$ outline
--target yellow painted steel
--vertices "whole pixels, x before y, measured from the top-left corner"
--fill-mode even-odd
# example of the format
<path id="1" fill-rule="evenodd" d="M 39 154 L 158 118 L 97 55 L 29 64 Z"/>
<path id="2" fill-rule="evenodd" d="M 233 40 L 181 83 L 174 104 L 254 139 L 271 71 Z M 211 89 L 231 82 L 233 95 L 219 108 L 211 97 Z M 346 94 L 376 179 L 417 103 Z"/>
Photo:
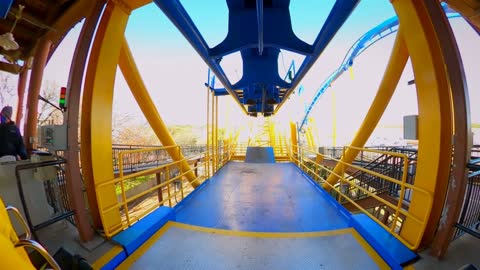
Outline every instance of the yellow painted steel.
<path id="1" fill-rule="evenodd" d="M 339 199 L 342 198 L 354 205 L 361 211 L 367 215 L 388 231 L 395 237 L 409 248 L 413 250 L 417 249 L 421 243 L 424 232 L 426 228 L 433 202 L 433 198 L 432 194 L 423 188 L 407 183 L 407 173 L 402 173 L 401 179 L 396 179 L 362 167 L 352 164 L 352 162 L 347 162 L 323 155 L 323 154 L 306 149 L 302 149 L 301 155 L 296 162 L 300 164 L 300 168 L 312 175 L 316 179 L 333 189 L 339 194 Z M 365 173 L 400 186 L 400 196 L 397 204 L 394 204 L 384 199 L 373 192 L 369 189 L 355 183 L 355 180 L 345 178 L 344 172 L 348 167 Z M 355 201 L 343 193 L 341 189 L 342 185 L 356 188 L 371 197 L 394 210 L 395 214 L 390 226 L 387 226 L 360 205 Z M 417 213 L 412 213 L 410 209 L 403 209 L 404 200 L 404 196 L 406 189 L 413 190 L 414 194 L 419 194 L 426 198 L 425 203 L 421 206 L 426 209 L 422 215 L 417 215 Z M 410 235 L 406 236 L 395 231 L 399 215 L 405 215 L 416 227 L 416 231 Z M 404 155 L 406 154 L 347 146 L 345 148 L 362 152 L 378 153 L 387 156 L 393 156 L 403 159 L 403 172 L 408 172 L 408 156 Z M 341 185 L 333 185 L 321 177 L 318 170 L 323 170 L 339 178 L 341 182 Z M 338 163 L 334 171 L 319 163 L 325 159 L 329 159 Z M 318 169 L 316 171 L 306 164 L 312 165 Z M 338 166 L 343 169 L 338 172 L 336 171 Z"/>
<path id="2" fill-rule="evenodd" d="M 215 137 L 215 133 L 216 129 L 215 124 L 215 100 L 214 91 L 211 92 L 212 100 L 212 108 L 211 113 L 212 111 L 211 118 L 212 123 L 211 126 L 211 136 L 210 134 L 211 141 L 211 145 L 212 149 L 211 153 L 212 159 L 212 176 L 216 171 L 216 154 L 215 147 L 216 149 Z"/>
<path id="3" fill-rule="evenodd" d="M 20 266 L 26 267 L 21 269 L 34 269 L 30 262 L 28 255 L 24 249 L 25 248 L 15 248 L 14 245 L 19 242 L 19 238 L 13 226 L 5 206 L 2 199 L 0 197 L 0 250 L 3 252 L 0 252 L 0 257 L 2 269 L 20 269 Z M 12 268 L 5 267 L 11 264 L 16 266 Z"/>
<path id="4" fill-rule="evenodd" d="M 298 165 L 298 146 L 297 131 L 297 126 L 294 122 L 290 122 L 290 131 L 291 149 L 291 156 L 295 159 L 297 159 L 297 161 L 294 163 Z"/>
<path id="5" fill-rule="evenodd" d="M 332 146 L 334 147 L 336 146 L 337 134 L 337 126 L 336 101 L 336 96 L 335 91 L 332 91 Z"/>
<path id="6" fill-rule="evenodd" d="M 0 265 L 1 269 L 13 269 L 32 270 L 36 269 L 30 262 L 27 255 L 26 258 L 20 255 L 17 251 L 12 242 L 6 237 L 2 234 L 0 234 Z"/>
<path id="7" fill-rule="evenodd" d="M 207 118 L 206 131 L 206 158 L 207 174 L 209 179 L 212 175 L 210 172 L 211 172 L 211 168 L 210 166 L 211 162 L 210 147 L 210 113 L 209 115 L 210 109 L 210 95 L 209 88 L 207 85 L 207 95 L 206 93 L 207 99 L 207 107 L 206 114 Z"/>
<path id="8" fill-rule="evenodd" d="M 349 71 L 350 79 L 353 80 L 354 80 L 354 75 L 353 68 L 351 65 L 348 69 Z"/>
<path id="9" fill-rule="evenodd" d="M 405 37 L 405 42 L 411 58 L 417 90 L 418 106 L 418 131 L 419 137 L 417 169 L 415 179 L 415 185 L 434 195 L 433 207 L 425 233 L 423 241 L 427 245 L 431 240 L 436 230 L 441 214 L 448 184 L 452 151 L 453 130 L 452 115 L 453 108 L 450 93 L 450 83 L 445 65 L 445 57 L 442 52 L 437 30 L 431 22 L 430 12 L 444 13 L 439 4 L 437 10 L 428 10 L 424 1 L 408 0 L 394 0 L 392 2 L 398 16 L 401 28 Z M 429 209 L 425 209 L 426 196 L 414 192 L 411 201 L 409 212 L 416 216 L 421 216 Z M 418 229 L 411 219 L 407 218 L 401 232 L 402 236 L 410 240 Z"/>
<path id="10" fill-rule="evenodd" d="M 388 65 L 377 93 L 367 114 L 364 120 L 351 144 L 353 147 L 363 147 L 373 131 L 384 112 L 395 90 L 408 58 L 408 54 L 402 33 L 402 29 L 399 29 L 392 53 Z M 331 186 L 336 184 L 338 180 L 337 174 L 341 173 L 342 167 L 339 163 L 334 170 L 335 174 L 330 175 L 327 180 L 328 184 L 324 183 L 323 188 L 330 190 Z M 349 148 L 344 154 L 342 158 L 342 162 L 351 163 L 357 155 L 359 151 L 353 148 Z"/>
<path id="11" fill-rule="evenodd" d="M 305 134 L 309 148 L 309 149 L 314 150 L 315 148 L 314 135 L 313 137 L 312 127 L 308 126 Z"/>
<path id="12" fill-rule="evenodd" d="M 216 155 L 215 153 L 216 159 L 216 170 L 218 170 L 220 166 L 219 163 L 219 149 L 218 140 L 219 142 L 218 133 L 218 116 L 219 118 L 218 109 L 218 96 L 215 96 L 215 135 L 215 149 Z"/>
<path id="13" fill-rule="evenodd" d="M 175 146 L 176 144 L 167 127 L 160 115 L 148 92 L 134 61 L 134 59 L 127 42 L 124 37 L 122 44 L 119 60 L 119 66 L 123 74 L 126 81 L 130 88 L 133 95 L 140 107 L 144 115 L 160 141 L 165 146 Z M 194 188 L 198 186 L 198 183 L 192 182 L 197 178 L 190 169 L 186 161 L 182 161 L 179 165 L 182 172 L 190 171 L 186 175 L 187 179 L 191 182 Z M 176 161 L 184 159 L 183 154 L 175 148 L 168 148 L 168 152 L 172 159 Z"/>
<path id="14" fill-rule="evenodd" d="M 112 246 L 114 247 L 107 252 L 105 254 L 92 264 L 92 268 L 96 270 L 98 270 L 100 269 L 113 259 L 116 256 L 123 252 L 124 252 L 123 248 L 119 246 Z"/>
<path id="15" fill-rule="evenodd" d="M 108 2 L 99 25 L 91 51 L 85 82 L 85 86 L 82 103 L 81 134 L 81 155 L 83 174 L 86 185 L 95 187 L 99 184 L 106 182 L 113 178 L 112 149 L 112 124 L 111 120 L 113 97 L 113 91 L 120 50 L 129 15 L 113 2 Z M 104 229 L 118 228 L 121 222 L 119 208 L 105 216 L 102 222 Z M 107 206 L 113 206 L 117 204 L 114 185 L 112 184 L 103 190 L 102 199 Z M 90 199 L 90 210 L 98 213 L 97 201 Z M 88 194 L 90 198 L 96 194 Z"/>
<path id="16" fill-rule="evenodd" d="M 127 5 L 128 6 L 130 10 L 134 10 L 144 6 L 148 4 L 152 3 L 152 0 L 124 0 L 125 5 Z M 120 1 L 118 0 L 113 0 L 116 1 Z"/>
<path id="17" fill-rule="evenodd" d="M 461 13 L 464 18 L 472 23 L 478 27 L 480 27 L 480 1 L 478 0 L 444 0 L 447 4 L 458 12 Z"/>

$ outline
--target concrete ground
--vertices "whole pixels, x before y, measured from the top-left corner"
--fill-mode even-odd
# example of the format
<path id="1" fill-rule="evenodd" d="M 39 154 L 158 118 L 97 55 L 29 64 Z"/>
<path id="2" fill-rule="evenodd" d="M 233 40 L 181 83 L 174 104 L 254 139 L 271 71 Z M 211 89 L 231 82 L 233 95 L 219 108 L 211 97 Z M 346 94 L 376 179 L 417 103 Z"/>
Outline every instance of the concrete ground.
<path id="1" fill-rule="evenodd" d="M 430 250 L 426 250 L 421 253 L 422 260 L 421 258 L 414 266 L 416 270 L 456 270 L 467 264 L 472 264 L 480 269 L 480 239 L 474 237 L 470 235 L 466 234 L 461 237 L 453 241 L 450 246 L 445 257 L 440 260 L 429 255 Z"/>
<path id="2" fill-rule="evenodd" d="M 61 221 L 37 231 L 37 233 L 39 242 L 53 255 L 61 247 L 62 247 L 73 255 L 77 254 L 83 257 L 91 264 L 92 264 L 114 246 L 112 243 L 103 238 L 99 235 L 95 235 L 93 240 L 87 243 L 81 243 L 78 237 L 78 233 L 75 227 L 67 221 Z"/>

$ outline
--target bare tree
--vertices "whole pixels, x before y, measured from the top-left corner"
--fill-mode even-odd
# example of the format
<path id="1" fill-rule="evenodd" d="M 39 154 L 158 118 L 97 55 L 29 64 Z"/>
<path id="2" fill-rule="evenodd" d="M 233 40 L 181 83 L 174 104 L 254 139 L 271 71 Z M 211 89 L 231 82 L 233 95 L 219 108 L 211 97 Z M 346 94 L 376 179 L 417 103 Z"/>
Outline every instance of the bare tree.
<path id="1" fill-rule="evenodd" d="M 124 144 L 123 140 L 124 136 L 123 133 L 124 129 L 125 129 L 133 123 L 132 116 L 131 114 L 120 114 L 117 112 L 113 112 L 112 119 L 112 142 L 115 144 Z"/>
<path id="2" fill-rule="evenodd" d="M 63 115 L 61 111 L 44 101 L 40 101 L 40 108 L 38 116 L 38 125 L 55 124 L 62 124 Z M 48 100 L 51 104 L 58 104 L 59 96 L 59 92 L 60 86 L 55 82 L 47 81 L 44 85 L 41 95 L 44 99 Z"/>
<path id="3" fill-rule="evenodd" d="M 153 131 L 151 127 L 146 123 L 130 123 L 121 126 L 113 136 L 113 143 L 121 144 L 138 145 L 159 145 L 160 142 L 156 135 Z"/>
<path id="4" fill-rule="evenodd" d="M 13 76 L 5 72 L 0 72 L 0 103 L 2 107 L 13 102 L 13 98 L 15 97 L 15 86 L 12 82 L 12 78 Z"/>

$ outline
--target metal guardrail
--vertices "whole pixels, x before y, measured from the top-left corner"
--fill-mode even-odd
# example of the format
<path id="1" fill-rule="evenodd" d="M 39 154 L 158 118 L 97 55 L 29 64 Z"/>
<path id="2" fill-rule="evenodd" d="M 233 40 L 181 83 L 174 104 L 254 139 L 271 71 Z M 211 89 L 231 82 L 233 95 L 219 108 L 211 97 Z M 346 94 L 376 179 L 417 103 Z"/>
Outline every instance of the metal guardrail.
<path id="1" fill-rule="evenodd" d="M 293 146 L 291 158 L 301 169 L 313 176 L 320 182 L 328 184 L 338 195 L 338 199 L 344 199 L 356 206 L 359 210 L 367 215 L 388 231 L 401 242 L 414 251 L 420 244 L 422 235 L 426 227 L 433 203 L 432 195 L 428 192 L 412 184 L 407 182 L 407 173 L 402 173 L 400 179 L 396 179 L 362 167 L 351 163 L 347 163 L 339 159 L 327 156 L 321 153 L 308 150 Z M 350 179 L 346 176 L 345 172 L 347 168 L 352 168 L 356 170 L 364 172 L 399 186 L 400 190 L 398 201 L 396 205 L 386 200 L 368 189 L 361 186 Z M 385 205 L 394 210 L 393 220 L 390 226 L 385 225 L 380 220 L 349 197 L 344 191 L 348 191 L 352 186 Z M 417 217 L 409 213 L 410 212 L 402 207 L 405 199 L 405 195 L 408 190 L 412 192 L 420 193 L 427 198 L 428 203 L 424 206 L 427 210 L 423 217 Z M 418 224 L 417 234 L 414 241 L 410 241 L 401 236 L 396 228 L 398 219 L 402 215 Z M 403 165 L 402 172 L 408 172 L 408 155 L 401 153 L 389 152 L 373 149 L 359 148 L 348 146 L 345 147 L 363 152 L 371 152 L 384 155 L 391 155 L 403 159 Z M 342 166 L 342 173 L 337 174 L 331 169 L 321 164 L 322 159 L 335 160 L 337 164 Z M 332 185 L 325 180 L 331 174 L 335 175 L 340 180 L 338 185 Z M 314 161 L 311 159 L 312 154 L 316 157 Z"/>
<path id="2" fill-rule="evenodd" d="M 171 160 L 170 155 L 166 151 L 162 150 L 160 145 L 127 145 L 113 144 L 112 147 L 112 151 L 113 167 L 115 172 L 118 172 L 120 164 L 119 161 L 119 153 L 124 151 L 146 149 L 158 149 L 155 151 L 139 152 L 135 154 L 129 155 L 129 157 L 125 158 L 122 165 L 124 169 L 128 169 L 132 172 L 141 170 L 144 168 L 146 168 L 160 165 Z M 206 145 L 182 145 L 181 148 L 182 154 L 185 156 L 190 156 L 206 152 Z M 219 148 L 223 145 L 219 142 Z"/>
<path id="3" fill-rule="evenodd" d="M 393 147 L 389 147 L 387 151 L 381 149 L 380 151 L 401 153 L 407 155 L 408 159 L 408 171 L 403 171 L 404 163 L 404 159 L 397 156 L 382 154 L 375 152 L 370 152 L 377 155 L 367 155 L 362 151 L 358 154 L 354 164 L 361 166 L 366 169 L 394 178 L 399 179 L 401 174 L 407 174 L 407 183 L 414 184 L 415 171 L 416 165 L 417 153 L 416 149 Z M 349 176 L 348 179 L 377 194 L 384 193 L 388 194 L 391 197 L 397 199 L 400 191 L 400 186 L 394 183 L 389 182 L 375 176 L 359 170 Z M 368 195 L 361 192 L 352 192 L 357 190 L 353 186 L 350 190 L 351 198 L 357 200 L 370 197 Z M 406 202 L 410 202 L 412 190 L 407 190 L 404 199 Z M 380 150 L 377 148 L 365 148 L 371 150 Z M 365 156 L 370 156 L 366 161 Z M 370 161 L 373 156 L 374 159 Z"/>
<path id="4" fill-rule="evenodd" d="M 472 158 L 468 164 L 469 172 L 468 177 L 468 181 L 463 204 L 463 208 L 458 221 L 455 225 L 456 229 L 454 234 L 453 239 L 457 239 L 458 238 L 466 233 L 474 236 L 480 239 L 480 234 L 479 230 L 480 224 L 480 146 L 477 146 L 472 149 Z"/>
<path id="5" fill-rule="evenodd" d="M 192 182 L 196 182 L 201 183 L 209 178 L 227 162 L 231 159 L 233 151 L 231 145 L 221 145 L 213 155 L 214 149 L 208 148 L 209 151 L 196 155 L 194 162 L 195 164 L 186 171 L 182 171 L 179 165 L 181 162 L 190 161 L 187 157 L 177 161 L 169 160 L 165 163 L 155 167 L 143 170 L 126 175 L 123 165 L 124 159 L 130 155 L 143 154 L 143 153 L 164 151 L 174 149 L 178 151 L 182 151 L 181 146 L 171 146 L 120 151 L 118 155 L 119 165 L 119 172 L 118 177 L 106 182 L 100 184 L 96 186 L 96 193 L 101 219 L 104 224 L 109 213 L 120 210 L 122 216 L 119 224 L 110 227 L 104 226 L 104 232 L 107 237 L 111 237 L 130 226 L 155 209 L 166 204 L 171 207 L 185 198 L 189 193 L 193 191 Z M 140 177 L 148 177 L 156 183 L 142 190 L 129 194 L 126 186 L 129 181 L 134 181 Z M 114 185 L 119 187 L 120 194 L 117 203 L 111 206 L 106 206 L 102 195 L 106 188 L 110 188 Z M 194 171 L 196 178 L 191 182 L 187 181 L 186 175 Z"/>
<path id="6" fill-rule="evenodd" d="M 20 198 L 25 215 L 27 223 L 35 239 L 38 239 L 36 235 L 36 231 L 64 219 L 71 219 L 75 212 L 70 208 L 68 196 L 66 190 L 66 184 L 63 172 L 60 168 L 57 171 L 57 175 L 56 179 L 45 181 L 44 185 L 48 187 L 48 185 L 53 186 L 57 186 L 63 190 L 55 193 L 53 198 L 51 193 L 47 195 L 47 199 L 52 207 L 56 215 L 45 221 L 39 224 L 35 225 L 32 223 L 25 198 L 23 187 L 20 175 L 20 171 L 31 169 L 34 169 L 51 166 L 59 166 L 65 164 L 66 160 L 62 159 L 57 160 L 39 162 L 16 165 L 15 170 L 15 174 Z M 62 202 L 58 202 L 56 198 L 63 194 L 65 197 L 61 198 Z M 49 192 L 47 187 L 46 189 L 47 193 Z"/>

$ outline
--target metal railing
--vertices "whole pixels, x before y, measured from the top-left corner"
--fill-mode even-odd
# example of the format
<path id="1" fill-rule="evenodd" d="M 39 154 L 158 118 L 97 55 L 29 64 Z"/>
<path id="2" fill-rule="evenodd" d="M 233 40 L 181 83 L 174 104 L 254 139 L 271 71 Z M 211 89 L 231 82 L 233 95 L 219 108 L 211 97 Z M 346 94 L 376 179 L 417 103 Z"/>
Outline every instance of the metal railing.
<path id="1" fill-rule="evenodd" d="M 388 155 L 380 153 L 378 148 L 365 148 L 371 150 L 377 150 L 374 152 L 369 153 L 377 155 L 367 155 L 362 151 L 358 154 L 354 164 L 375 172 L 398 179 L 402 173 L 407 175 L 407 183 L 414 184 L 415 170 L 416 166 L 417 150 L 415 149 L 392 147 L 386 151 L 380 150 L 382 152 L 393 152 L 405 154 L 408 158 L 408 170 L 404 172 L 404 159 L 397 156 Z M 359 170 L 349 176 L 347 180 L 354 181 L 358 184 L 367 189 L 378 194 L 385 193 L 394 198 L 398 198 L 400 190 L 400 186 L 394 183 L 386 181 L 374 175 Z M 360 192 L 354 187 L 351 187 L 349 195 L 350 193 L 352 199 L 357 200 L 370 197 L 367 194 Z M 407 190 L 404 199 L 406 202 L 410 202 L 411 196 L 411 190 Z M 366 155 L 368 157 L 365 161 Z"/>
<path id="2" fill-rule="evenodd" d="M 174 206 L 182 200 L 190 193 L 194 190 L 192 184 L 196 182 L 200 184 L 210 177 L 231 159 L 233 153 L 231 144 L 218 145 L 218 153 L 211 147 L 206 152 L 200 153 L 193 158 L 184 157 L 182 160 L 176 160 L 168 159 L 163 163 L 156 166 L 131 173 L 127 175 L 123 166 L 125 159 L 132 155 L 151 152 L 174 151 L 182 151 L 181 147 L 177 146 L 169 146 L 119 151 L 118 156 L 119 164 L 118 177 L 100 184 L 96 185 L 96 194 L 100 211 L 100 216 L 104 225 L 104 232 L 107 237 L 111 237 L 123 230 L 129 227 L 146 215 L 162 205 Z M 102 195 L 111 191 L 112 187 L 118 190 L 117 203 L 107 206 Z M 116 211 L 120 211 L 121 216 L 120 223 L 114 225 L 109 227 L 105 225 L 109 214 Z M 129 184 L 140 180 L 149 184 L 140 189 L 136 189 Z M 187 170 L 180 164 L 186 162 L 192 165 Z M 195 174 L 195 179 L 191 179 L 187 180 L 187 174 Z"/>
<path id="3" fill-rule="evenodd" d="M 480 239 L 480 234 L 479 230 L 480 224 L 480 146 L 477 146 L 472 149 L 472 158 L 468 165 L 469 171 L 468 177 L 468 181 L 463 204 L 463 208 L 458 221 L 455 225 L 456 229 L 454 234 L 453 239 L 457 239 L 464 234 L 467 233 L 476 237 Z"/>
<path id="4" fill-rule="evenodd" d="M 318 152 L 314 152 L 307 149 L 303 149 L 293 145 L 291 155 L 291 159 L 303 170 L 313 176 L 313 179 L 321 183 L 325 183 L 334 191 L 339 201 L 345 200 L 352 204 L 379 224 L 410 249 L 415 250 L 420 244 L 422 235 L 425 230 L 432 206 L 433 202 L 432 195 L 427 191 L 412 184 L 407 182 L 408 163 L 408 156 L 402 153 L 388 152 L 374 149 L 358 148 L 346 145 L 345 149 L 352 149 L 361 152 L 368 152 L 397 157 L 403 159 L 402 173 L 398 175 L 399 179 L 373 171 L 352 163 L 348 163 L 336 158 L 326 156 Z M 345 171 L 349 168 L 351 168 L 374 176 L 398 186 L 400 191 L 398 198 L 398 203 L 394 204 L 386 200 L 370 190 L 349 179 Z M 365 209 L 348 196 L 348 191 L 353 187 L 357 189 L 385 205 L 394 211 L 393 219 L 390 226 L 386 225 L 366 209 Z M 427 198 L 427 204 L 424 206 L 427 210 L 422 218 L 415 216 L 402 207 L 404 203 L 407 192 L 420 193 Z M 412 242 L 400 235 L 397 222 L 399 221 L 401 215 L 419 225 L 414 239 Z M 341 166 L 341 172 L 337 173 L 333 170 L 321 164 L 324 159 L 334 160 L 338 166 Z M 339 178 L 339 183 L 335 185 L 330 184 L 325 180 L 332 174 Z M 313 154 L 316 159 L 311 159 Z"/>
<path id="5" fill-rule="evenodd" d="M 155 151 L 139 152 L 124 159 L 122 164 L 125 171 L 133 172 L 152 167 L 158 166 L 167 161 L 171 160 L 170 155 L 166 151 L 160 150 Z M 130 150 L 151 149 L 162 147 L 161 145 L 129 145 L 114 144 L 112 147 L 112 156 L 113 162 L 114 172 L 118 173 L 119 168 L 120 164 L 119 159 L 119 153 Z M 181 148 L 182 154 L 187 157 L 197 155 L 206 151 L 206 145 L 182 145 Z"/>
<path id="6" fill-rule="evenodd" d="M 73 218 L 74 212 L 71 208 L 66 185 L 65 176 L 62 166 L 67 162 L 63 159 L 58 159 L 54 160 L 50 160 L 24 164 L 15 165 L 15 173 L 18 190 L 21 202 L 25 215 L 27 223 L 34 236 L 37 240 L 36 231 L 48 226 L 61 220 L 65 219 L 69 220 L 73 225 L 75 223 Z M 39 224 L 33 225 L 25 198 L 21 175 L 20 172 L 25 170 L 42 168 L 54 166 L 56 170 L 56 178 L 50 180 L 44 181 L 44 185 L 47 197 L 47 201 L 54 211 L 54 215 L 48 218 L 48 220 L 44 221 Z"/>

